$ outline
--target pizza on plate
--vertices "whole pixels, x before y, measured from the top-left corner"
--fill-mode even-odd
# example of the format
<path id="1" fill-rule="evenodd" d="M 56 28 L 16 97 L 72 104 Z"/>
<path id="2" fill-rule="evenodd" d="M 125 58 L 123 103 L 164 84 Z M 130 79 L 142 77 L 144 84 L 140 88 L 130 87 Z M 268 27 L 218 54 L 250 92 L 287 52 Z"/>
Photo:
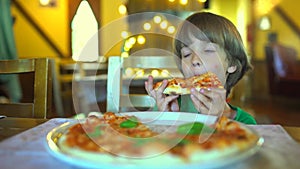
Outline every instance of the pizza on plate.
<path id="1" fill-rule="evenodd" d="M 210 88 L 223 88 L 222 84 L 218 78 L 215 74 L 211 72 L 208 72 L 206 73 L 188 78 L 176 78 L 168 79 L 168 83 L 163 93 L 168 94 L 180 94 L 178 95 L 190 94 L 190 89 L 193 88 L 194 88 L 199 91 L 200 89 L 205 88 L 205 89 Z M 162 81 L 161 81 L 154 84 L 154 89 L 157 90 L 162 85 Z"/>
<path id="2" fill-rule="evenodd" d="M 105 159 L 106 161 L 115 162 L 116 159 L 120 160 L 121 158 L 128 157 L 137 164 L 142 163 L 147 163 L 151 164 L 154 162 L 168 160 L 168 163 L 188 163 L 205 161 L 225 157 L 232 154 L 241 152 L 246 149 L 255 146 L 259 138 L 256 134 L 240 123 L 221 116 L 215 124 L 209 125 L 199 122 L 190 122 L 177 125 L 149 125 L 143 124 L 135 115 L 117 115 L 111 112 L 107 112 L 100 116 L 89 116 L 83 122 L 72 125 L 59 139 L 58 144 L 61 150 L 69 154 L 86 159 L 97 161 Z"/>

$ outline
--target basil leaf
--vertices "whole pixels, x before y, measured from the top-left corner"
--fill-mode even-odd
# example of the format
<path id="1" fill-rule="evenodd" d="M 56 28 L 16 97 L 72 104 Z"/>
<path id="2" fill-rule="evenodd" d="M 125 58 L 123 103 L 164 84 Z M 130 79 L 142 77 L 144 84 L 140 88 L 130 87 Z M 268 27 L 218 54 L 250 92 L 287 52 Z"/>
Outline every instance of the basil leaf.
<path id="1" fill-rule="evenodd" d="M 183 124 L 179 126 L 178 125 L 177 132 L 177 133 L 182 134 L 194 135 L 199 134 L 202 132 L 205 133 L 211 133 L 215 131 L 211 128 L 207 126 L 203 123 L 199 122 L 192 122 L 194 123 L 189 123 Z"/>

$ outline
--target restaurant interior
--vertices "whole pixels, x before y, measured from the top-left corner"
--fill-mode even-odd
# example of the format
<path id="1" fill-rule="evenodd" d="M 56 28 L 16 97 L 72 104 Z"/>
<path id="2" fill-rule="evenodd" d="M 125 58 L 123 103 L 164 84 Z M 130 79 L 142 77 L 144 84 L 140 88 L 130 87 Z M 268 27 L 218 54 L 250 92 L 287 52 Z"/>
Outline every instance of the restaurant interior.
<path id="1" fill-rule="evenodd" d="M 300 2 L 291 0 L 169 0 L 112 0 L 108 1 L 88 0 L 88 5 L 80 9 L 81 0 L 11 0 L 10 8 L 13 21 L 12 31 L 14 39 L 9 39 L 15 42 L 15 50 L 17 59 L 38 58 L 50 58 L 52 66 L 52 94 L 51 109 L 47 114 L 47 118 L 62 117 L 73 117 L 80 111 L 78 103 L 90 104 L 76 99 L 90 92 L 85 85 L 95 85 L 97 106 L 101 112 L 106 112 L 106 90 L 100 88 L 106 88 L 108 58 L 112 56 L 130 57 L 134 55 L 141 57 L 148 55 L 168 55 L 172 45 L 171 39 L 144 34 L 130 34 L 140 28 L 144 31 L 152 29 L 160 29 L 168 34 L 174 34 L 178 25 L 168 15 L 175 16 L 182 19 L 197 11 L 206 11 L 218 14 L 226 17 L 235 24 L 241 35 L 254 69 L 245 76 L 233 90 L 229 98 L 230 102 L 244 109 L 255 117 L 259 124 L 279 124 L 289 126 L 300 126 L 300 93 L 299 89 L 300 77 L 299 61 L 300 57 L 300 14 L 298 8 Z M 83 56 L 78 57 L 81 47 L 75 46 L 80 40 L 80 27 L 85 30 L 83 35 L 91 37 L 99 30 L 96 49 L 96 59 Z M 281 69 L 285 71 L 285 75 L 277 75 L 277 68 L 272 59 L 272 51 L 268 52 L 267 45 L 271 43 L 272 37 L 276 37 L 277 42 L 285 47 L 280 53 L 282 58 Z M 33 100 L 33 74 L 19 76 L 22 95 L 20 102 L 27 102 Z M 144 76 L 133 80 L 137 82 L 130 90 L 138 92 L 142 94 L 146 92 L 142 83 L 147 73 L 143 69 Z M 83 89 L 76 88 L 83 84 L 89 74 L 100 76 L 100 80 L 92 84 L 85 84 Z M 153 12 L 153 18 L 146 17 L 139 19 L 125 19 L 129 16 L 144 12 Z M 149 73 L 156 73 L 155 76 L 162 76 L 164 72 L 158 71 Z M 140 70 L 132 68 L 127 70 L 129 74 Z M 153 48 L 160 49 L 153 52 L 144 49 Z M 89 18 L 81 20 L 80 13 Z M 95 111 L 90 106 L 88 111 Z M 114 38 L 118 40 L 111 44 Z"/>
<path id="2" fill-rule="evenodd" d="M 300 37 L 300 1 L 292 0 L 0 0 L 0 169 L 23 168 L 38 169 L 67 168 L 90 168 L 171 169 L 216 168 L 249 169 L 255 168 L 274 169 L 299 169 L 300 143 Z M 204 29 L 204 34 L 197 29 L 196 41 L 193 36 L 176 36 L 184 20 L 196 12 L 209 12 L 227 18 L 237 29 L 233 28 L 231 23 L 207 13 L 202 14 L 215 24 L 208 30 L 218 30 L 221 38 L 209 37 L 211 41 L 204 39 L 210 32 Z M 186 80 L 201 76 L 203 81 L 197 82 L 208 86 L 176 95 L 171 91 L 155 87 L 164 80 L 178 78 L 186 84 L 196 84 Z M 234 76 L 244 70 L 238 66 L 245 64 L 246 56 L 252 67 L 228 93 L 228 87 Z M 181 51 L 182 59 L 178 57 L 174 47 Z M 232 31 L 238 40 L 232 38 Z M 197 21 L 209 20 L 205 18 Z M 187 29 L 193 31 L 189 25 Z"/>

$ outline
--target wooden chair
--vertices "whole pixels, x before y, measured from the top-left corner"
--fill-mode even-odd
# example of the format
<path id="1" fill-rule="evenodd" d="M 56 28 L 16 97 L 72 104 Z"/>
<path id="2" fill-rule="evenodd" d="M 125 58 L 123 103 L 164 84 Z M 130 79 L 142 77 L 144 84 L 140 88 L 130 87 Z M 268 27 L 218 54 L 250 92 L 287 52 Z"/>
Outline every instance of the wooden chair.
<path id="1" fill-rule="evenodd" d="M 156 81 L 176 76 L 181 77 L 182 76 L 176 65 L 175 59 L 171 56 L 130 56 L 127 58 L 123 58 L 115 56 L 110 56 L 108 62 L 107 90 L 107 111 L 115 112 L 138 111 L 145 111 L 153 109 L 152 108 L 156 104 L 154 99 L 148 96 L 144 88 L 144 83 L 147 79 L 149 73 L 153 70 L 162 71 L 163 69 L 174 73 L 165 77 L 156 77 L 155 79 Z"/>
<path id="2" fill-rule="evenodd" d="M 51 69 L 50 59 L 46 58 L 35 58 L 31 59 L 6 60 L 0 60 L 0 74 L 13 74 L 34 73 L 34 89 L 33 99 L 32 103 L 4 103 L 0 104 L 0 115 L 4 115 L 14 117 L 19 117 L 42 118 L 47 118 L 47 113 L 51 111 L 52 86 L 52 82 Z"/>
<path id="3" fill-rule="evenodd" d="M 107 63 L 99 60 L 98 61 L 88 62 L 78 62 L 74 64 L 72 70 L 73 70 L 72 81 L 72 94 L 74 109 L 76 114 L 83 114 L 87 115 L 90 112 L 105 112 L 106 108 L 106 90 L 107 68 Z"/>

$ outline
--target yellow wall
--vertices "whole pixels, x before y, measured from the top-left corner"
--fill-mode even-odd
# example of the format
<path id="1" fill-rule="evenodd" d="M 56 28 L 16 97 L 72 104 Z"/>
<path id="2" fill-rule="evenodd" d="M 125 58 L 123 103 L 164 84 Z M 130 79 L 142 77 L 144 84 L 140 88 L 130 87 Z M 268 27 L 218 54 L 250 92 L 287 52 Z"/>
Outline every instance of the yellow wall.
<path id="1" fill-rule="evenodd" d="M 249 5 L 250 1 L 248 0 L 242 0 L 244 1 L 236 0 L 225 0 L 227 1 L 221 0 L 213 0 L 215 1 L 211 1 L 211 8 L 207 11 L 215 13 L 223 16 L 229 19 L 237 28 L 242 37 L 244 43 L 247 49 L 248 46 L 247 41 L 247 26 L 251 20 Z"/>
<path id="2" fill-rule="evenodd" d="M 300 58 L 300 38 L 287 24 L 273 8 L 271 11 L 266 14 L 270 17 L 272 26 L 270 30 L 259 30 L 256 26 L 256 33 L 254 45 L 254 56 L 256 60 L 264 60 L 265 56 L 264 47 L 267 42 L 267 37 L 268 33 L 273 32 L 277 32 L 278 34 L 278 39 L 281 43 L 292 47 L 296 49 L 298 54 L 298 58 Z M 282 9 L 283 9 L 286 14 L 296 23 L 298 28 L 300 28 L 300 20 L 298 19 L 300 16 L 300 12 L 298 7 L 300 6 L 300 1 L 288 0 L 283 0 L 279 2 L 278 6 Z M 255 24 L 258 24 L 258 20 L 257 23 Z"/>
<path id="3" fill-rule="evenodd" d="M 101 9 L 100 20 L 101 24 L 100 33 L 100 55 L 113 56 L 113 55 L 118 56 L 119 56 L 121 51 L 122 43 L 117 43 L 121 40 L 121 32 L 125 30 L 127 30 L 127 26 L 126 19 L 119 19 L 126 16 L 121 15 L 118 11 L 118 7 L 122 4 L 122 1 L 118 0 L 101 0 Z"/>
<path id="4" fill-rule="evenodd" d="M 68 21 L 67 0 L 58 1 L 58 6 L 53 8 L 45 7 L 40 7 L 38 0 L 18 0 L 19 3 L 41 28 L 62 52 L 64 56 L 69 56 L 69 43 Z M 14 31 L 17 51 L 19 58 L 38 57 L 57 57 L 58 55 L 44 40 L 23 16 L 16 7 L 12 4 L 12 15 L 16 17 L 16 21 L 14 27 Z"/>
<path id="5" fill-rule="evenodd" d="M 71 56 L 69 31 L 68 18 L 68 0 L 64 0 L 58 1 L 58 6 L 53 8 L 45 7 L 40 6 L 37 0 L 17 0 L 22 6 L 43 30 L 62 52 L 64 56 L 69 57 Z M 20 58 L 29 57 L 58 57 L 58 55 L 33 28 L 24 18 L 16 8 L 12 4 L 12 13 L 16 18 L 14 29 L 17 51 Z M 263 60 L 265 56 L 263 48 L 267 41 L 267 34 L 272 31 L 278 32 L 280 41 L 285 44 L 294 47 L 299 53 L 298 57 L 300 57 L 300 39 L 285 23 L 273 9 L 268 14 L 271 18 L 272 26 L 271 30 L 263 31 L 256 29 L 255 34 L 255 42 L 253 42 L 254 47 L 253 58 L 257 60 Z M 250 14 L 249 0 L 225 0 L 215 0 L 211 2 L 209 11 L 225 16 L 233 22 L 238 27 L 247 48 L 246 35 L 247 35 L 246 28 L 251 19 Z M 100 27 L 106 27 L 123 16 L 118 13 L 118 6 L 124 1 L 120 0 L 112 0 L 108 1 L 100 0 Z M 300 1 L 288 0 L 277 0 L 280 6 L 296 24 L 300 27 L 300 10 L 296 7 L 300 6 Z M 119 37 L 122 30 L 126 30 L 127 26 L 125 22 L 124 24 L 113 28 L 108 32 L 116 32 L 113 34 L 102 34 L 100 40 L 101 48 L 108 48 L 112 45 L 107 43 L 112 36 Z M 116 43 L 110 51 L 105 55 L 119 55 L 120 53 L 121 43 Z M 260 0 L 263 2 L 271 2 L 271 0 Z"/>
<path id="6" fill-rule="evenodd" d="M 43 30 L 62 52 L 64 56 L 68 57 L 71 56 L 70 50 L 70 43 L 68 19 L 68 1 L 64 0 L 58 1 L 58 6 L 53 8 L 45 7 L 40 6 L 37 0 L 17 0 L 20 4 Z M 17 9 L 12 5 L 12 13 L 17 19 L 14 28 L 17 50 L 18 54 L 20 58 L 29 57 L 58 57 L 58 55 L 44 40 L 24 18 Z M 100 7 L 100 24 L 101 28 L 105 28 L 123 16 L 118 13 L 118 6 L 124 1 L 118 0 L 113 0 L 107 1 L 101 0 Z M 211 6 L 210 11 L 228 17 L 234 24 L 238 24 L 237 9 L 239 6 L 239 0 L 229 0 L 225 2 L 222 0 L 213 0 L 210 5 Z M 114 36 L 114 38 L 120 38 L 121 31 L 127 29 L 126 23 L 124 23 L 109 29 L 108 33 L 100 35 L 100 42 L 101 48 L 104 48 L 106 53 L 108 48 L 113 47 L 106 55 L 120 55 L 120 50 L 122 43 L 117 43 L 113 46 L 107 42 Z M 103 54 L 103 50 L 99 52 Z"/>

